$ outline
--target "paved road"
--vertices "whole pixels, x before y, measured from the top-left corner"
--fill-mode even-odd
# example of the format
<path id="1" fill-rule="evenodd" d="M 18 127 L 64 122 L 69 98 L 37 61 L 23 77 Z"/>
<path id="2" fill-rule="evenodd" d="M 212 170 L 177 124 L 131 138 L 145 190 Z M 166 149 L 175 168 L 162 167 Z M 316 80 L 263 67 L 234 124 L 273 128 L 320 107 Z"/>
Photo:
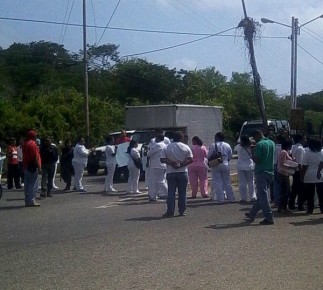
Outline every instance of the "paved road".
<path id="1" fill-rule="evenodd" d="M 1 260 L 0 289 L 177 289 L 323 289 L 323 217 L 317 212 L 311 216 L 296 214 L 286 217 L 276 217 L 274 226 L 259 226 L 260 217 L 253 224 L 243 221 L 243 216 L 250 206 L 237 204 L 217 205 L 213 202 L 200 198 L 188 201 L 188 216 L 169 219 L 160 219 L 165 210 L 165 203 L 148 203 L 146 195 L 126 195 L 125 190 L 109 197 L 101 194 L 104 176 L 85 177 L 85 184 L 90 193 L 86 194 L 56 192 L 53 198 L 41 200 L 41 208 L 24 208 L 23 193 L 19 191 L 5 192 L 0 204 L 0 254 Z M 116 189 L 125 189 L 125 184 L 116 184 Z"/>

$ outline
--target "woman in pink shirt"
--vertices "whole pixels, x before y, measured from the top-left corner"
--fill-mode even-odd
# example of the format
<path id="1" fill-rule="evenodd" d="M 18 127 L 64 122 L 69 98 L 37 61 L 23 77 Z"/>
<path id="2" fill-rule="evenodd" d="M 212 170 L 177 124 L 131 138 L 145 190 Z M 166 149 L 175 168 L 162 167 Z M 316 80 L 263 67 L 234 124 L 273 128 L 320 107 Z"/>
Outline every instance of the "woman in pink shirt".
<path id="1" fill-rule="evenodd" d="M 202 140 L 199 137 L 195 136 L 192 139 L 192 145 L 191 149 L 193 154 L 193 162 L 188 167 L 188 172 L 189 180 L 192 192 L 192 198 L 196 198 L 197 193 L 198 189 L 198 181 L 200 184 L 200 190 L 202 197 L 206 198 L 208 197 L 207 188 L 208 188 L 207 171 L 208 169 L 206 163 L 208 151 L 206 147 L 203 144 Z"/>

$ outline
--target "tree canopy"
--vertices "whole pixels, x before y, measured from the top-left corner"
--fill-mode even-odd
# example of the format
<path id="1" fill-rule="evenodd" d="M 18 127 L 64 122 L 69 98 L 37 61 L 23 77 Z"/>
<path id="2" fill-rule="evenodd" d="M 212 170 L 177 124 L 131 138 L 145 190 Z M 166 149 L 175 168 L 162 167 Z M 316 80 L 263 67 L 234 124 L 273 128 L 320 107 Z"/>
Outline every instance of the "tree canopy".
<path id="1" fill-rule="evenodd" d="M 124 106 L 129 105 L 158 104 L 176 103 L 223 106 L 224 128 L 228 135 L 233 137 L 245 120 L 261 118 L 255 98 L 252 73 L 233 72 L 230 80 L 214 67 L 196 70 L 182 70 L 171 69 L 164 65 L 152 63 L 140 58 L 120 59 L 118 50 L 119 46 L 114 44 L 106 44 L 99 46 L 88 46 L 90 128 L 92 144 L 97 144 L 108 132 L 121 129 L 124 125 Z M 74 137 L 85 132 L 83 87 L 84 89 L 82 51 L 75 53 L 67 51 L 64 46 L 50 42 L 41 41 L 26 44 L 14 43 L 6 49 L 0 48 L 0 141 L 12 135 L 18 137 L 30 128 L 35 128 L 43 135 L 51 135 L 57 140 Z M 305 119 L 313 123 L 314 131 L 318 129 L 322 120 L 323 102 L 323 91 L 312 94 L 301 95 L 298 99 L 298 106 L 305 110 Z M 279 97 L 274 90 L 263 87 L 262 90 L 268 118 L 289 119 L 290 96 Z"/>

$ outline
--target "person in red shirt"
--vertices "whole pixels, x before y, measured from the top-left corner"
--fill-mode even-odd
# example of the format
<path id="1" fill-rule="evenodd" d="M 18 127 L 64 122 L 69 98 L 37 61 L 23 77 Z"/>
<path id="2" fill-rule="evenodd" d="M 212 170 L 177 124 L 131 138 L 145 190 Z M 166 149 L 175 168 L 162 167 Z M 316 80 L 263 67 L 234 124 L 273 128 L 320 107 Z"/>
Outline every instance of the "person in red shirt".
<path id="1" fill-rule="evenodd" d="M 25 207 L 36 207 L 41 205 L 35 201 L 38 181 L 38 174 L 41 174 L 41 159 L 38 146 L 36 142 L 36 138 L 37 134 L 35 131 L 31 130 L 27 132 L 26 140 L 23 144 L 23 159 L 24 179 Z"/>
<path id="2" fill-rule="evenodd" d="M 19 180 L 19 170 L 18 153 L 15 138 L 10 138 L 8 147 L 7 148 L 7 165 L 8 169 L 7 174 L 7 182 L 8 188 L 9 190 L 13 188 L 13 181 L 15 184 L 15 188 L 17 189 L 21 188 L 21 186 Z"/>
<path id="3" fill-rule="evenodd" d="M 131 138 L 127 137 L 126 132 L 125 130 L 122 130 L 119 137 L 116 139 L 115 144 L 116 145 L 118 145 L 122 143 L 130 142 L 131 140 Z"/>

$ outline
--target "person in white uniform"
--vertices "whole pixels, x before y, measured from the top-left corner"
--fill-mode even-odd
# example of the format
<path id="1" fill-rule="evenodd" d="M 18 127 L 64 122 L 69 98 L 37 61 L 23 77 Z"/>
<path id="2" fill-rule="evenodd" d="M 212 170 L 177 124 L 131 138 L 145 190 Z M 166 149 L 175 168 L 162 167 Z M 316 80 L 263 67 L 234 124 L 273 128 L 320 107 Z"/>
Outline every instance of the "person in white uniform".
<path id="1" fill-rule="evenodd" d="M 246 202 L 248 194 L 251 202 L 256 200 L 255 188 L 254 183 L 254 163 L 252 159 L 251 146 L 251 142 L 248 136 L 245 135 L 240 137 L 240 143 L 235 147 L 235 151 L 237 151 L 238 157 L 236 168 L 237 168 L 239 186 L 240 198 L 240 202 Z"/>
<path id="2" fill-rule="evenodd" d="M 233 202 L 235 199 L 232 186 L 231 184 L 229 163 L 232 158 L 232 149 L 228 143 L 224 142 L 225 136 L 223 132 L 219 132 L 215 134 L 215 142 L 211 146 L 208 153 L 208 159 L 217 151 L 221 153 L 222 157 L 222 162 L 218 165 L 211 168 L 212 183 L 211 200 L 215 200 L 215 195 L 218 203 L 223 203 L 225 200 L 225 193 L 227 198 L 226 202 Z"/>
<path id="3" fill-rule="evenodd" d="M 168 187 L 167 204 L 167 210 L 163 217 L 166 218 L 173 217 L 175 209 L 176 192 L 178 189 L 178 210 L 180 216 L 186 216 L 186 199 L 188 179 L 188 171 L 187 166 L 193 162 L 193 154 L 189 146 L 183 143 L 183 133 L 179 131 L 174 133 L 173 142 L 163 149 L 161 156 L 161 162 L 167 164 L 167 175 L 166 175 Z"/>
<path id="4" fill-rule="evenodd" d="M 128 184 L 128 193 L 140 194 L 139 187 L 140 168 L 139 163 L 141 160 L 140 153 L 138 149 L 137 150 L 138 145 L 138 141 L 131 140 L 128 147 L 127 152 L 129 155 L 129 157 L 127 165 L 129 171 Z M 136 163 L 138 162 L 138 165 L 134 164 Z"/>
<path id="5" fill-rule="evenodd" d="M 116 158 L 116 153 L 117 147 L 113 145 L 114 143 L 114 139 L 112 136 L 108 136 L 107 135 L 106 140 L 107 145 L 105 149 L 106 162 L 107 174 L 105 180 L 104 191 L 107 192 L 117 192 L 117 191 L 113 186 L 113 179 L 117 163 Z"/>
<path id="6" fill-rule="evenodd" d="M 156 201 L 158 196 L 164 200 L 167 196 L 167 192 L 168 190 L 166 180 L 166 164 L 160 162 L 160 160 L 163 149 L 168 146 L 164 142 L 164 137 L 161 133 L 160 135 L 156 136 L 155 141 L 148 153 L 148 155 L 150 162 L 149 168 L 150 172 L 149 175 L 150 181 L 149 185 L 148 190 L 149 201 Z"/>
<path id="7" fill-rule="evenodd" d="M 84 172 L 84 170 L 87 165 L 88 156 L 90 152 L 90 150 L 86 149 L 84 145 L 86 143 L 85 142 L 84 138 L 80 136 L 81 137 L 78 137 L 76 146 L 74 148 L 74 156 L 72 160 L 72 164 L 74 169 L 74 187 L 76 191 L 82 192 L 86 192 L 82 184 L 82 180 Z"/>
<path id="8" fill-rule="evenodd" d="M 169 138 L 163 135 L 163 129 L 156 129 L 154 133 L 155 133 L 155 137 L 153 138 L 152 138 L 147 147 L 148 147 L 148 153 L 152 148 L 156 142 L 156 136 L 161 135 L 162 135 L 164 136 L 164 141 L 162 142 L 167 145 L 171 143 L 171 142 Z M 149 184 L 150 180 L 149 175 L 150 171 L 150 167 L 149 162 L 150 164 L 149 157 L 150 156 L 146 156 L 148 157 L 148 165 L 145 169 L 145 179 L 146 187 L 150 188 L 149 187 Z"/>

